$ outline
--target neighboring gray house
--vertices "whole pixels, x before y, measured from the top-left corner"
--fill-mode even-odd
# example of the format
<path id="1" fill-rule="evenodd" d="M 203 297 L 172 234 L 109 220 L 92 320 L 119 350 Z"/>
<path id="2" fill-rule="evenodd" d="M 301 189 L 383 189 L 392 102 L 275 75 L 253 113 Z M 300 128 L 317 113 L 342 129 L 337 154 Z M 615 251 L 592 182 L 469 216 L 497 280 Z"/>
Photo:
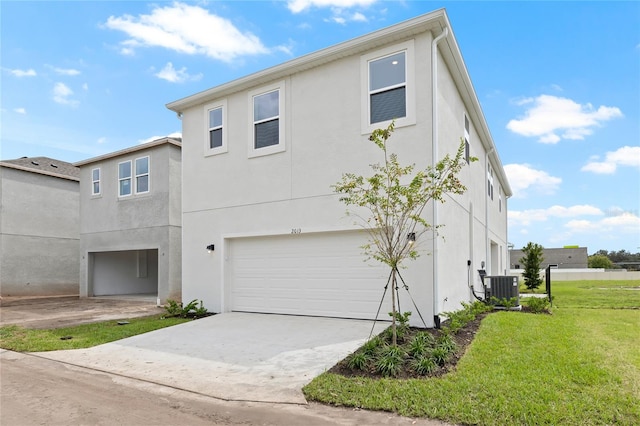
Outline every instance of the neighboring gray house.
<path id="1" fill-rule="evenodd" d="M 78 294 L 78 258 L 79 236 L 78 228 L 79 210 L 79 170 L 69 163 L 45 157 L 24 157 L 20 159 L 0 161 L 0 296 L 49 296 Z"/>
<path id="2" fill-rule="evenodd" d="M 158 140 L 76 163 L 80 171 L 80 296 L 129 295 L 133 294 L 154 296 L 163 304 L 168 299 L 181 300 L 181 143 L 178 139 L 164 138 Z"/>
<path id="3" fill-rule="evenodd" d="M 375 317 L 389 271 L 377 263 L 365 263 L 361 248 L 367 236 L 345 213 L 345 207 L 331 188 L 345 172 L 371 174 L 370 164 L 383 161 L 381 151 L 367 139 L 374 129 L 386 127 L 395 117 L 396 129 L 389 146 L 405 164 L 415 162 L 418 169 L 434 164 L 447 154 L 453 154 L 464 137 L 468 154 L 480 160 L 464 168 L 459 177 L 469 190 L 462 196 L 446 196 L 446 203 L 429 206 L 424 215 L 428 222 L 447 225 L 440 230 L 445 239 L 424 237 L 417 243 L 423 254 L 401 271 L 428 326 L 436 325 L 442 312 L 455 310 L 473 299 L 470 287 L 481 285 L 477 270 L 482 268 L 494 275 L 505 274 L 507 269 L 507 201 L 511 190 L 445 11 L 439 10 L 169 103 L 167 107 L 183 118 L 183 299 L 201 299 L 212 312 L 240 311 L 369 319 Z M 422 324 L 405 292 L 401 290 L 401 309 L 413 311 L 412 325 Z M 387 320 L 391 299 L 388 292 L 380 316 Z"/>
<path id="4" fill-rule="evenodd" d="M 588 255 L 586 247 L 568 247 L 566 248 L 547 248 L 543 249 L 543 261 L 540 267 L 545 269 L 549 264 L 558 265 L 558 269 L 583 269 L 588 268 Z M 512 249 L 510 252 L 510 269 L 524 269 L 525 266 L 521 260 L 525 255 L 523 251 L 519 249 Z"/>

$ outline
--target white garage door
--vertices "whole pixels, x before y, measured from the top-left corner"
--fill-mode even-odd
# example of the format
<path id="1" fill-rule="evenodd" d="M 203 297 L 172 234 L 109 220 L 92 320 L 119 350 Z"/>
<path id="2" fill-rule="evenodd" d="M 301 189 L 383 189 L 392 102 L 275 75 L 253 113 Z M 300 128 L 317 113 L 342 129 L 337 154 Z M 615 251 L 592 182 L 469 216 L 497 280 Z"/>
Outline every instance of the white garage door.
<path id="1" fill-rule="evenodd" d="M 361 247 L 366 241 L 364 232 L 334 232 L 251 238 L 242 238 L 231 240 L 228 264 L 229 268 L 228 280 L 231 293 L 231 310 L 238 311 L 368 319 L 375 318 L 388 276 L 388 269 L 373 261 L 365 263 Z M 390 309 L 390 295 L 388 291 L 379 319 L 387 320 Z"/>

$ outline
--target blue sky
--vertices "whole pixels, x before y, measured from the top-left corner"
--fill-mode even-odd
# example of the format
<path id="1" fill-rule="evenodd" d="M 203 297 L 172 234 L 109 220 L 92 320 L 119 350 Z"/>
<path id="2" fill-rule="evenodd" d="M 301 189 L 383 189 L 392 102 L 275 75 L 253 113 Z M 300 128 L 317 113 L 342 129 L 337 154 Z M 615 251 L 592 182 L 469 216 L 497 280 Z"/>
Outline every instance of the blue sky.
<path id="1" fill-rule="evenodd" d="M 164 107 L 167 103 L 279 63 L 440 8 L 445 7 L 514 193 L 509 200 L 509 241 L 519 248 L 531 240 L 546 247 L 587 246 L 590 254 L 600 249 L 640 252 L 640 2 L 448 2 L 349 0 L 293 0 L 289 1 L 176 2 L 114 1 L 0 2 L 1 53 L 0 160 L 30 156 L 47 156 L 72 163 L 167 135 L 179 135 L 182 126 L 175 114 Z"/>

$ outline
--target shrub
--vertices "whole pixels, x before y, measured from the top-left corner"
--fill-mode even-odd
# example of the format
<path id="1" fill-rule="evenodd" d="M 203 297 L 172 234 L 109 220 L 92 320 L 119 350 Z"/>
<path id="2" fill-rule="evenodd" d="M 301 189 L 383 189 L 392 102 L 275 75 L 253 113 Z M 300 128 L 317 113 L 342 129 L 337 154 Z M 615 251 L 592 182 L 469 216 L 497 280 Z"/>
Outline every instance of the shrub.
<path id="1" fill-rule="evenodd" d="M 424 339 L 414 338 L 411 343 L 409 347 L 408 353 L 415 358 L 420 358 L 428 351 L 430 347 Z"/>
<path id="2" fill-rule="evenodd" d="M 519 300 L 515 297 L 509 298 L 498 298 L 494 296 L 492 296 L 489 302 L 491 305 L 496 306 L 501 306 L 505 308 L 506 309 L 511 309 L 516 307 Z"/>
<path id="3" fill-rule="evenodd" d="M 379 348 L 383 345 L 383 341 L 382 340 L 379 336 L 376 336 L 366 342 L 362 347 L 361 350 L 368 355 L 374 355 Z"/>
<path id="4" fill-rule="evenodd" d="M 441 346 L 437 346 L 431 350 L 430 354 L 430 358 L 433 362 L 439 366 L 443 366 L 449 358 L 451 352 L 446 348 Z"/>
<path id="5" fill-rule="evenodd" d="M 448 333 L 455 334 L 462 328 L 475 319 L 477 315 L 492 310 L 492 306 L 488 306 L 485 304 L 478 301 L 470 304 L 462 302 L 463 308 L 457 311 L 442 313 L 448 320 L 445 325 L 444 328 Z"/>
<path id="6" fill-rule="evenodd" d="M 406 312 L 402 313 L 396 312 L 395 317 L 397 323 L 396 328 L 396 336 L 399 341 L 404 341 L 405 336 L 409 331 L 409 317 L 411 316 L 411 312 Z M 386 331 L 385 337 L 386 337 L 388 341 L 392 341 L 393 330 L 390 326 Z M 394 316 L 393 312 L 389 312 L 389 316 L 393 317 Z"/>
<path id="7" fill-rule="evenodd" d="M 363 351 L 360 351 L 355 353 L 350 356 L 347 362 L 347 366 L 351 369 L 364 370 L 371 359 L 370 355 Z"/>
<path id="8" fill-rule="evenodd" d="M 414 338 L 416 340 L 420 340 L 424 342 L 427 346 L 433 346 L 435 343 L 435 338 L 432 333 L 421 331 L 416 334 Z"/>
<path id="9" fill-rule="evenodd" d="M 452 336 L 453 335 L 447 334 L 442 334 L 436 341 L 436 348 L 444 348 L 447 352 L 452 353 L 457 349 L 457 345 L 455 341 Z"/>
<path id="10" fill-rule="evenodd" d="M 395 377 L 401 370 L 405 356 L 404 352 L 400 346 L 387 346 L 381 353 L 376 363 L 376 368 L 378 372 L 387 377 L 390 376 Z"/>
<path id="11" fill-rule="evenodd" d="M 182 303 L 178 302 L 174 300 L 169 299 L 168 298 L 167 303 L 164 307 L 167 312 L 168 316 L 180 316 L 182 312 Z"/>
<path id="12" fill-rule="evenodd" d="M 181 317 L 185 318 L 190 317 L 196 317 L 196 318 L 204 316 L 209 312 L 204 306 L 201 299 L 198 306 L 198 300 L 194 299 L 185 306 L 180 302 L 173 300 L 169 299 L 164 307 L 167 312 L 168 316 Z"/>
<path id="13" fill-rule="evenodd" d="M 413 362 L 413 368 L 418 374 L 425 375 L 432 373 L 438 368 L 438 364 L 434 360 L 433 358 L 426 356 L 421 357 Z"/>
<path id="14" fill-rule="evenodd" d="M 550 304 L 548 298 L 529 297 L 526 302 L 531 312 L 536 313 L 548 312 Z"/>

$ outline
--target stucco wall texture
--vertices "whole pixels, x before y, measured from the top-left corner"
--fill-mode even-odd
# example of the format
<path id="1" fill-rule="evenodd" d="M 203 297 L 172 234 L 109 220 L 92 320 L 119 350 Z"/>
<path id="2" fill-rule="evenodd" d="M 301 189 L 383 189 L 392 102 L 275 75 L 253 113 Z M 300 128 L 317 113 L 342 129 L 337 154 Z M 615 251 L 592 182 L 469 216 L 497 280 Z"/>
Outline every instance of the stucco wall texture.
<path id="1" fill-rule="evenodd" d="M 35 296 L 74 295 L 79 293 L 79 232 L 78 228 L 79 210 L 78 181 L 4 167 L 0 167 L 0 295 L 4 297 L 9 296 Z"/>

